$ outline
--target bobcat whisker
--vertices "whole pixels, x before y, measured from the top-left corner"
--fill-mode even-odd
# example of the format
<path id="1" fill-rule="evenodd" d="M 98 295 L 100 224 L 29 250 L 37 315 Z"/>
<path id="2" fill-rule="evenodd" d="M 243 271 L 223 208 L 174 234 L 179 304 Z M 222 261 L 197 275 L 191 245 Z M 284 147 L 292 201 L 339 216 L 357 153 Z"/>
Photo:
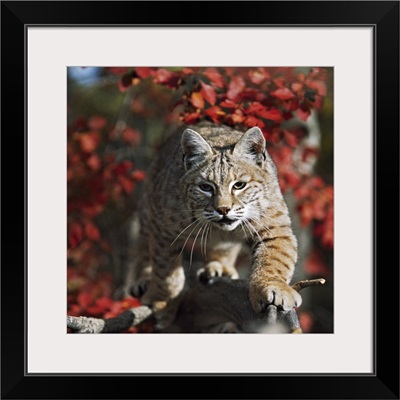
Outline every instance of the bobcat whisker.
<path id="1" fill-rule="evenodd" d="M 247 223 L 249 228 L 251 228 L 259 239 L 261 244 L 265 245 L 265 244 L 262 240 L 262 239 L 259 234 L 257 230 L 252 226 L 248 220 L 246 220 Z"/>
<path id="2" fill-rule="evenodd" d="M 176 221 L 171 223 L 165 224 L 168 225 L 175 225 L 179 223 L 181 223 L 187 221 L 193 220 L 193 215 L 192 217 L 186 218 L 182 220 Z M 197 219 L 199 218 L 197 217 L 201 217 L 201 214 L 197 215 L 194 215 L 194 218 Z"/>
<path id="3" fill-rule="evenodd" d="M 204 241 L 203 238 L 203 234 L 201 238 L 201 239 L 204 243 L 203 244 L 203 251 L 202 253 L 205 260 L 207 260 L 207 245 L 208 237 L 210 233 L 212 228 L 212 224 L 210 223 L 210 219 L 207 218 L 206 220 L 206 224 L 204 236 Z"/>
<path id="4" fill-rule="evenodd" d="M 258 219 L 254 218 L 255 217 L 250 217 L 250 220 L 255 222 L 256 223 L 268 232 L 272 232 L 271 231 L 270 229 L 259 222 Z"/>
<path id="5" fill-rule="evenodd" d="M 203 209 L 201 208 L 196 208 L 198 209 L 192 208 L 194 209 L 180 208 L 172 208 L 171 211 L 183 211 L 193 213 L 191 212 L 203 211 Z"/>
<path id="6" fill-rule="evenodd" d="M 209 223 L 207 232 L 205 242 L 205 258 L 207 261 L 207 246 L 208 236 L 210 235 L 211 238 L 212 230 L 212 225 L 213 224 Z"/>
<path id="7" fill-rule="evenodd" d="M 245 237 L 246 243 L 248 240 L 247 236 L 244 226 L 244 224 L 240 223 L 240 225 L 243 231 Z M 243 222 L 243 220 L 240 221 Z"/>
<path id="8" fill-rule="evenodd" d="M 177 261 L 182 254 L 190 237 L 192 234 L 202 221 L 201 220 L 199 221 L 194 221 L 197 222 L 197 223 L 193 229 L 192 230 L 187 237 L 177 258 L 176 259 Z M 190 224 L 193 225 L 193 224 L 194 223 Z"/>
<path id="9" fill-rule="evenodd" d="M 205 226 L 200 239 L 201 243 L 201 247 L 202 253 L 204 258 L 207 259 L 206 255 L 206 251 L 204 239 L 206 236 L 207 229 L 209 228 L 209 223 L 206 219 L 205 221 Z"/>
<path id="10" fill-rule="evenodd" d="M 197 219 L 194 221 L 181 231 L 178 235 L 170 245 L 170 247 L 173 245 L 182 234 L 184 232 L 194 224 L 199 221 Z"/>
<path id="11" fill-rule="evenodd" d="M 191 249 L 190 257 L 190 261 L 189 265 L 191 268 L 192 262 L 193 253 L 196 241 L 200 233 L 204 227 L 207 222 L 206 219 L 203 224 L 200 228 L 194 239 Z"/>
<path id="12" fill-rule="evenodd" d="M 247 232 L 248 231 L 251 238 L 254 238 L 254 235 L 252 231 L 249 227 L 249 222 L 245 219 L 243 219 L 244 227 L 247 228 Z"/>

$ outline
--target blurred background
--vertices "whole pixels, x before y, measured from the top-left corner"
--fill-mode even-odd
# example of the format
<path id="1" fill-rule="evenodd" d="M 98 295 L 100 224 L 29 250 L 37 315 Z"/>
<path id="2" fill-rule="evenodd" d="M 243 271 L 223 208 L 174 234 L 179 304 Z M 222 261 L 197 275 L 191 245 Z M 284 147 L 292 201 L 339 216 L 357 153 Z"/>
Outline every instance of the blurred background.
<path id="1" fill-rule="evenodd" d="M 333 68 L 299 67 L 69 67 L 67 71 L 67 194 L 68 263 L 67 278 L 68 314 L 107 318 L 115 316 L 127 309 L 140 304 L 136 298 L 120 299 L 116 294 L 123 283 L 127 267 L 131 258 L 132 242 L 135 236 L 134 216 L 148 167 L 153 157 L 155 148 L 166 135 L 182 123 L 194 124 L 202 120 L 208 120 L 244 130 L 256 125 L 261 128 L 267 141 L 268 149 L 277 166 L 282 190 L 290 207 L 295 233 L 299 242 L 299 261 L 293 282 L 303 279 L 326 278 L 326 285 L 302 290 L 303 303 L 298 311 L 303 332 L 312 333 L 330 333 L 334 332 L 333 298 Z M 151 325 L 131 329 L 126 333 L 151 332 Z"/>

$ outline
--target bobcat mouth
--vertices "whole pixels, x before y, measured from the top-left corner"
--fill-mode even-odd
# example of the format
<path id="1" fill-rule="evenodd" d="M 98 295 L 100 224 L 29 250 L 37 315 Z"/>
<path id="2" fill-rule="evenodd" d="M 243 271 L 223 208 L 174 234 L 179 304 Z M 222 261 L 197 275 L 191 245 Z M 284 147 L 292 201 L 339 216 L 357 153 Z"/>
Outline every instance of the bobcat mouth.
<path id="1" fill-rule="evenodd" d="M 237 221 L 237 219 L 231 219 L 224 216 L 223 218 L 217 221 L 216 222 L 221 225 L 230 225 Z"/>
<path id="2" fill-rule="evenodd" d="M 218 228 L 224 231 L 231 231 L 235 229 L 240 224 L 240 220 L 237 218 L 235 218 L 231 219 L 224 216 L 224 217 L 217 221 L 214 221 Z"/>

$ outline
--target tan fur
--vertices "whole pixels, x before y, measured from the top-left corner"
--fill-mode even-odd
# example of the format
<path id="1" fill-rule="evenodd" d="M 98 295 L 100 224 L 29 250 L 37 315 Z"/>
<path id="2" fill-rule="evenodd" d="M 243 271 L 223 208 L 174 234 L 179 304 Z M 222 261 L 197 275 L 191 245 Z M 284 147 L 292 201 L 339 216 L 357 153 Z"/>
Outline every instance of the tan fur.
<path id="1" fill-rule="evenodd" d="M 173 316 L 175 304 L 184 285 L 184 275 L 181 257 L 182 252 L 189 239 L 198 241 L 207 261 L 203 273 L 206 277 L 221 276 L 238 277 L 235 267 L 236 258 L 242 245 L 248 246 L 251 253 L 251 270 L 249 278 L 250 300 L 255 310 L 260 313 L 271 303 L 287 309 L 300 305 L 301 297 L 288 284 L 292 277 L 297 257 L 297 243 L 292 231 L 288 210 L 279 187 L 275 167 L 265 148 L 265 141 L 260 130 L 254 127 L 245 133 L 220 125 L 204 124 L 196 126 L 184 127 L 171 136 L 160 148 L 156 159 L 149 173 L 144 195 L 140 207 L 140 239 L 137 245 L 138 251 L 132 278 L 134 286 L 146 289 L 141 301 L 154 307 L 160 326 L 165 326 Z"/>

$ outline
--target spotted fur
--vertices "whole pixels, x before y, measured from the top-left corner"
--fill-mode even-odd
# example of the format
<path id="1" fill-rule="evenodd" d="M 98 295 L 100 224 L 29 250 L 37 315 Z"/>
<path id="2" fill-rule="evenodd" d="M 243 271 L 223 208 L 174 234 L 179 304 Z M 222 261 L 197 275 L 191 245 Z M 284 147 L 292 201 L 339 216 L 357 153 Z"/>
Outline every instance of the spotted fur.
<path id="1" fill-rule="evenodd" d="M 262 312 L 269 303 L 288 310 L 301 304 L 301 297 L 288 284 L 292 278 L 297 258 L 297 242 L 292 230 L 288 210 L 279 186 L 275 166 L 266 149 L 265 140 L 259 128 L 252 128 L 244 133 L 225 126 L 207 124 L 181 128 L 160 147 L 157 158 L 150 170 L 140 209 L 140 236 L 137 244 L 138 252 L 131 278 L 138 295 L 143 293 L 142 302 L 151 305 L 155 311 L 161 326 L 167 324 L 173 316 L 175 303 L 184 286 L 185 276 L 182 264 L 182 253 L 189 240 L 199 243 L 206 262 L 202 274 L 208 278 L 219 276 L 238 277 L 234 264 L 242 246 L 247 246 L 251 254 L 251 269 L 249 277 L 250 300 L 255 311 Z"/>

